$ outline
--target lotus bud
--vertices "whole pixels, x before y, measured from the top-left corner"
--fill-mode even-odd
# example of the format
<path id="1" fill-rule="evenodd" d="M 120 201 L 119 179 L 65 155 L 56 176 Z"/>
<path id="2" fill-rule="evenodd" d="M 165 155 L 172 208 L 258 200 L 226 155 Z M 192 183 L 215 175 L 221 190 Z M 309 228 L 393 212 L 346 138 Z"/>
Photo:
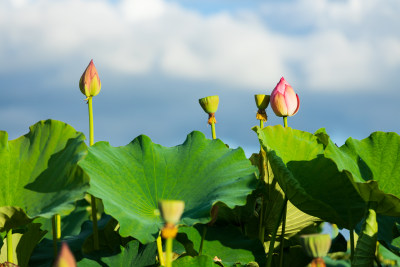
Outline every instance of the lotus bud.
<path id="1" fill-rule="evenodd" d="M 269 95 L 257 94 L 259 95 L 255 95 L 255 101 L 258 108 L 257 114 L 256 117 L 257 120 L 263 120 L 264 122 L 267 121 L 267 117 L 268 118 L 266 113 L 265 110 L 268 106 L 270 101 L 270 97 Z"/>
<path id="2" fill-rule="evenodd" d="M 280 117 L 292 116 L 297 113 L 300 105 L 299 97 L 294 91 L 292 87 L 287 83 L 283 77 L 282 77 L 280 81 L 273 90 L 271 94 L 271 106 L 275 114 Z"/>
<path id="3" fill-rule="evenodd" d="M 95 96 L 100 92 L 101 88 L 101 83 L 96 69 L 94 65 L 93 60 L 91 60 L 88 66 L 82 75 L 79 82 L 79 86 L 81 91 L 87 98 Z"/>
<path id="4" fill-rule="evenodd" d="M 210 126 L 212 123 L 216 123 L 215 114 L 216 110 L 217 112 L 219 101 L 219 96 L 215 95 L 217 96 L 210 96 L 203 98 L 199 99 L 199 102 L 204 111 L 209 114 L 208 124 L 209 122 Z"/>
<path id="5" fill-rule="evenodd" d="M 54 267 L 76 267 L 77 265 L 74 257 L 67 244 L 68 243 L 63 242 L 61 246 L 61 249 L 54 265 Z"/>
<path id="6" fill-rule="evenodd" d="M 179 222 L 182 214 L 184 210 L 184 201 L 176 200 L 161 200 L 159 204 L 161 215 L 166 223 L 169 223 L 175 225 Z"/>

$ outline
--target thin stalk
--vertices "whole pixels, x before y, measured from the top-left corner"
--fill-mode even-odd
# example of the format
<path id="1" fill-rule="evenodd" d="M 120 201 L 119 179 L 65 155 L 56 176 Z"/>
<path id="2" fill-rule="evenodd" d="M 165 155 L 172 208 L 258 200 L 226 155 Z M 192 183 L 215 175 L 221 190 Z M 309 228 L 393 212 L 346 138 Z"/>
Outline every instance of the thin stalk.
<path id="1" fill-rule="evenodd" d="M 57 234 L 57 221 L 56 216 L 55 214 L 52 218 L 52 226 L 53 242 L 53 249 L 54 259 L 56 259 L 58 254 L 57 241 L 58 241 Z"/>
<path id="2" fill-rule="evenodd" d="M 166 263 L 165 267 L 172 267 L 172 250 L 173 242 L 173 238 L 167 238 L 166 241 Z"/>
<path id="3" fill-rule="evenodd" d="M 265 197 L 261 196 L 261 207 L 260 212 L 259 229 L 259 238 L 262 244 L 264 245 L 265 227 L 263 222 L 264 220 L 264 198 Z"/>
<path id="4" fill-rule="evenodd" d="M 264 245 L 265 230 L 264 219 L 264 198 L 265 197 L 261 196 L 261 203 L 260 212 L 259 229 L 259 238 L 262 244 Z M 260 128 L 263 129 L 264 127 L 264 122 L 261 118 L 260 123 Z M 263 150 L 262 145 L 260 145 L 260 157 L 263 157 L 262 152 Z"/>
<path id="5" fill-rule="evenodd" d="M 161 235 L 159 235 L 157 239 L 157 246 L 158 254 L 160 265 L 161 266 L 165 266 L 165 262 L 163 254 L 162 243 Z"/>
<path id="6" fill-rule="evenodd" d="M 92 194 L 91 197 L 91 203 L 92 213 L 93 229 L 93 233 L 94 249 L 97 250 L 99 249 L 98 227 L 97 218 L 97 214 L 96 199 Z M 94 135 L 93 118 L 92 97 L 88 97 L 88 101 L 89 121 L 89 143 L 91 147 L 94 143 Z"/>
<path id="7" fill-rule="evenodd" d="M 212 138 L 212 139 L 216 139 L 215 125 L 214 121 L 213 123 L 211 123 Z"/>
<path id="8" fill-rule="evenodd" d="M 59 241 L 61 238 L 61 218 L 60 214 L 55 214 L 56 224 L 56 236 Z"/>
<path id="9" fill-rule="evenodd" d="M 13 263 L 13 254 L 12 237 L 12 230 L 11 228 L 8 232 L 7 230 L 7 261 L 11 263 Z"/>
<path id="10" fill-rule="evenodd" d="M 88 102 L 89 120 L 89 143 L 91 147 L 94 143 L 94 135 L 93 118 L 93 114 L 92 101 L 92 97 L 88 97 Z"/>
<path id="11" fill-rule="evenodd" d="M 283 212 L 282 221 L 281 242 L 280 243 L 280 255 L 279 266 L 282 267 L 283 265 L 283 258 L 284 242 L 284 238 L 286 222 L 287 210 L 287 206 L 286 204 Z M 285 128 L 288 127 L 287 120 L 287 116 L 284 116 L 283 119 L 283 123 Z M 285 200 L 287 203 L 287 199 L 285 196 Z"/>
<path id="12" fill-rule="evenodd" d="M 58 254 L 58 250 L 57 245 L 58 240 L 60 240 L 61 236 L 61 217 L 59 214 L 55 214 L 52 218 L 52 223 L 53 239 L 54 257 L 56 258 Z"/>
<path id="13" fill-rule="evenodd" d="M 199 250 L 199 255 L 203 254 L 202 253 L 203 246 L 204 240 L 206 236 L 208 225 L 204 225 L 202 236 L 200 245 Z"/>
<path id="14" fill-rule="evenodd" d="M 351 254 L 350 258 L 352 262 L 354 255 L 354 229 L 350 229 L 350 242 Z"/>
<path id="15" fill-rule="evenodd" d="M 282 267 L 283 265 L 283 258 L 284 242 L 284 238 L 286 222 L 287 210 L 287 204 L 286 207 L 285 206 L 282 220 L 281 243 L 280 241 L 280 257 L 279 266 Z M 287 200 L 286 201 L 287 203 Z"/>
<path id="16" fill-rule="evenodd" d="M 284 197 L 283 205 L 280 211 L 280 213 L 277 221 L 274 227 L 274 232 L 273 230 L 272 234 L 269 247 L 267 262 L 267 267 L 271 267 L 272 261 L 273 256 L 274 246 L 275 241 L 277 232 L 283 216 L 284 210 L 286 210 L 287 203 L 287 199 L 285 198 Z"/>

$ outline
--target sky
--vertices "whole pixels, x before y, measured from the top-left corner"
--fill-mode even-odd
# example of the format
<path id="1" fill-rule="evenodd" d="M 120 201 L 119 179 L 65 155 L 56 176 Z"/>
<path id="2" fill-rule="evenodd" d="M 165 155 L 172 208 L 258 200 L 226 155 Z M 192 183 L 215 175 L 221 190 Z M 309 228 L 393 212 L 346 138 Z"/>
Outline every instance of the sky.
<path id="1" fill-rule="evenodd" d="M 288 120 L 288 126 L 312 133 L 323 127 L 340 146 L 349 136 L 360 140 L 375 131 L 391 131 L 400 133 L 400 15 L 400 0 L 289 0 L 285 1 L 231 0 L 1 0 L 0 5 L 0 129 L 8 132 L 11 140 L 28 132 L 28 127 L 38 121 L 50 118 L 63 121 L 88 136 L 88 117 L 87 106 L 78 86 L 79 79 L 92 58 L 102 82 L 101 92 L 93 100 L 95 141 L 107 141 L 114 146 L 126 145 L 138 135 L 145 134 L 156 143 L 166 146 L 180 145 L 191 131 L 197 130 L 212 138 L 206 115 L 198 103 L 199 98 L 219 94 L 220 102 L 216 117 L 216 136 L 233 148 L 242 147 L 248 156 L 258 151 L 258 140 L 251 128 L 257 124 L 254 94 L 269 94 L 283 76 L 300 97 L 300 111 Z M 282 124 L 282 120 L 268 107 L 268 125 Z"/>

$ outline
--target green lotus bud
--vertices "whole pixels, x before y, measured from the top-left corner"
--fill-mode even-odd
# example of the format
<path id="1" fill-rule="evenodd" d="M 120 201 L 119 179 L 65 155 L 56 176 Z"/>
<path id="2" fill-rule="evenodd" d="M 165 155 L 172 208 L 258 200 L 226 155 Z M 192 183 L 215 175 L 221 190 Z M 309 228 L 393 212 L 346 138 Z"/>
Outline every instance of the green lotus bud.
<path id="1" fill-rule="evenodd" d="M 159 202 L 159 206 L 161 213 L 161 215 L 166 223 L 175 225 L 176 224 L 180 221 L 181 216 L 184 210 L 184 201 L 178 200 L 162 200 Z"/>
<path id="2" fill-rule="evenodd" d="M 91 60 L 88 66 L 82 75 L 79 82 L 79 86 L 81 91 L 85 96 L 89 98 L 90 97 L 95 96 L 100 92 L 101 88 L 101 83 L 96 69 L 94 65 L 93 60 Z"/>
<path id="3" fill-rule="evenodd" d="M 203 98 L 199 99 L 199 102 L 204 111 L 209 114 L 214 113 L 217 111 L 219 102 L 219 96 L 215 95 L 216 96 L 210 96 Z"/>
<path id="4" fill-rule="evenodd" d="M 54 267 L 72 267 L 77 266 L 75 259 L 67 244 L 68 243 L 63 242 L 61 246 L 61 249 L 59 253 L 55 263 L 54 262 Z"/>
<path id="5" fill-rule="evenodd" d="M 315 258 L 321 258 L 327 255 L 331 245 L 331 238 L 329 234 L 307 234 L 309 235 L 304 235 L 300 236 L 300 238 L 302 245 L 306 252 L 308 256 Z"/>
<path id="6" fill-rule="evenodd" d="M 259 109 L 264 110 L 268 107 L 270 100 L 270 95 L 256 94 L 255 97 L 256 104 L 258 108 Z"/>

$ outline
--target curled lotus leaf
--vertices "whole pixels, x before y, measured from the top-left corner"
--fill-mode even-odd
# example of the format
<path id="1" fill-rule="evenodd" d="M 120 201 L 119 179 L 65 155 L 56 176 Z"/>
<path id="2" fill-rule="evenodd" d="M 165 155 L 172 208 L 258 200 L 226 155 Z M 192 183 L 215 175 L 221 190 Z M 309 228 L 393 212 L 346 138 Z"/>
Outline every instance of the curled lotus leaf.
<path id="1" fill-rule="evenodd" d="M 30 127 L 30 132 L 14 140 L 9 141 L 7 132 L 0 131 L 0 189 L 0 231 L 6 230 L 22 226 L 29 222 L 34 217 L 42 217 L 49 218 L 55 214 L 68 214 L 73 208 L 73 202 L 84 197 L 84 193 L 88 187 L 88 178 L 77 164 L 82 152 L 86 150 L 85 139 L 84 135 L 65 123 L 53 120 L 41 121 Z"/>

